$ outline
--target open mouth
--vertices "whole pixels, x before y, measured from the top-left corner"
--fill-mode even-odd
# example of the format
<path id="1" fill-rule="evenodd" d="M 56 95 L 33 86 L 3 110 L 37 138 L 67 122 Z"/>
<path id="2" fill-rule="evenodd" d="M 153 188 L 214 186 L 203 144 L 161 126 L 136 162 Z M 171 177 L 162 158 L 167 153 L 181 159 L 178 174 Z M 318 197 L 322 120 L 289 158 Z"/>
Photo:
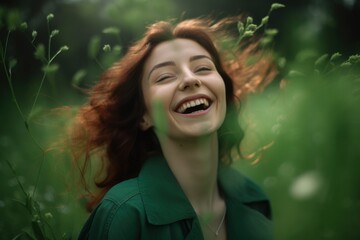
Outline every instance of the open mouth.
<path id="1" fill-rule="evenodd" d="M 209 99 L 205 98 L 202 97 L 202 98 L 195 99 L 183 102 L 176 108 L 176 112 L 178 113 L 185 114 L 189 114 L 203 111 L 207 110 L 210 106 L 211 105 L 211 101 Z"/>

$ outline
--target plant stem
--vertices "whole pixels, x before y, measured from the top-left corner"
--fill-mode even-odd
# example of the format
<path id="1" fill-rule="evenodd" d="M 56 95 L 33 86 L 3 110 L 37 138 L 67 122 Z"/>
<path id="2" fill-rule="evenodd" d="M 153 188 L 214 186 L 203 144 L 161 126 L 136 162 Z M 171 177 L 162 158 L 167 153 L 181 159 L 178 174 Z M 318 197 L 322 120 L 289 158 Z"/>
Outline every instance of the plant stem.
<path id="1" fill-rule="evenodd" d="M 35 96 L 35 98 L 30 111 L 28 115 L 28 119 L 29 119 L 34 109 L 36 104 L 42 88 L 44 82 L 46 78 L 47 73 L 48 72 L 44 71 L 40 84 L 40 85 L 37 90 L 37 92 Z M 49 66 L 49 62 L 46 66 L 48 67 Z"/>
<path id="2" fill-rule="evenodd" d="M 11 31 L 12 30 L 9 30 L 5 41 L 5 45 L 2 52 L 3 52 L 2 56 L 2 59 L 4 70 L 10 89 L 12 100 L 15 104 L 18 111 L 21 116 L 22 120 L 26 123 L 27 121 L 20 107 L 15 95 L 14 89 L 12 83 L 12 75 L 8 68 L 7 69 L 6 61 L 6 57 L 8 42 L 10 37 Z M 2 48 L 2 43 L 1 46 Z"/>
<path id="3" fill-rule="evenodd" d="M 19 179 L 17 174 L 16 171 L 12 165 L 9 160 L 5 159 L 5 163 L 6 162 L 13 173 L 19 186 L 20 186 L 21 190 L 25 195 L 26 197 L 27 195 L 27 194 L 22 184 Z"/>
<path id="4" fill-rule="evenodd" d="M 40 166 L 38 170 L 38 171 L 35 184 L 32 195 L 33 198 L 35 198 L 35 196 L 38 184 L 39 184 L 40 176 L 45 160 L 45 153 L 42 149 L 42 153 L 40 154 L 42 154 Z"/>

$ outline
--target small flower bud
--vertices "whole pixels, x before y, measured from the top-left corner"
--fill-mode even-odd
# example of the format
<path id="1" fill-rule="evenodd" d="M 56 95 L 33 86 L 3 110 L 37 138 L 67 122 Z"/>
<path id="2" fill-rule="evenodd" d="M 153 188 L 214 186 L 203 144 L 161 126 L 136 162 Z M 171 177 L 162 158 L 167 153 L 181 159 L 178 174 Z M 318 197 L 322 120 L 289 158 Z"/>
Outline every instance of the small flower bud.
<path id="1" fill-rule="evenodd" d="M 28 27 L 27 23 L 26 22 L 22 22 L 24 23 L 21 23 L 20 27 L 22 28 L 20 29 L 27 29 Z"/>
<path id="2" fill-rule="evenodd" d="M 14 68 L 17 63 L 17 60 L 13 58 L 9 61 L 9 69 L 10 69 Z"/>
<path id="3" fill-rule="evenodd" d="M 53 215 L 49 212 L 48 212 L 44 214 L 45 218 L 50 219 L 54 218 L 53 217 Z"/>
<path id="4" fill-rule="evenodd" d="M 51 38 L 59 34 L 59 30 L 56 29 L 52 31 L 50 36 Z"/>
<path id="5" fill-rule="evenodd" d="M 251 37 L 255 34 L 254 33 L 253 31 L 245 31 L 244 35 L 242 36 L 245 37 Z"/>
<path id="6" fill-rule="evenodd" d="M 237 24 L 238 31 L 240 36 L 244 33 L 245 27 L 244 29 L 244 25 L 240 20 Z"/>
<path id="7" fill-rule="evenodd" d="M 268 23 L 269 17 L 270 16 L 265 16 L 267 17 L 262 18 L 261 24 L 259 25 L 264 25 Z"/>
<path id="8" fill-rule="evenodd" d="M 255 24 L 250 24 L 247 28 L 248 31 L 255 31 L 257 27 L 257 25 Z"/>
<path id="9" fill-rule="evenodd" d="M 247 20 L 246 24 L 249 25 L 253 23 L 253 18 L 249 16 L 248 18 L 247 16 Z"/>
<path id="10" fill-rule="evenodd" d="M 273 3 L 271 6 L 270 12 L 271 11 L 278 9 L 283 8 L 286 6 L 283 4 L 277 3 Z"/>
<path id="11" fill-rule="evenodd" d="M 37 34 L 37 32 L 38 31 L 34 30 L 32 32 L 32 37 L 35 38 L 36 38 Z"/>
<path id="12" fill-rule="evenodd" d="M 103 46 L 103 51 L 105 52 L 107 52 L 111 51 L 111 48 L 109 44 L 107 44 Z"/>
<path id="13" fill-rule="evenodd" d="M 48 13 L 47 20 L 48 21 L 49 21 L 53 19 L 54 18 L 54 14 L 50 13 L 49 15 Z"/>
<path id="14" fill-rule="evenodd" d="M 68 51 L 69 49 L 70 48 L 66 45 L 65 45 L 61 47 L 60 50 L 61 51 Z"/>
<path id="15" fill-rule="evenodd" d="M 237 28 L 239 29 L 242 28 L 243 30 L 244 26 L 243 22 L 239 21 L 237 24 Z"/>

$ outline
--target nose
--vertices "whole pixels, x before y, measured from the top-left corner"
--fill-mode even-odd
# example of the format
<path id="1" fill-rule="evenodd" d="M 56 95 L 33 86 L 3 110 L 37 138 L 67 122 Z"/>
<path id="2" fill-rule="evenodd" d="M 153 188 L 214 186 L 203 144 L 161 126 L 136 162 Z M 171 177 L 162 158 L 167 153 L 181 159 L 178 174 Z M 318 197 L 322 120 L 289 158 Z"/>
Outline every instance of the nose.
<path id="1" fill-rule="evenodd" d="M 179 85 L 179 89 L 183 91 L 184 90 L 188 89 L 197 88 L 201 86 L 201 82 L 194 74 L 190 73 L 184 73 L 183 78 Z"/>

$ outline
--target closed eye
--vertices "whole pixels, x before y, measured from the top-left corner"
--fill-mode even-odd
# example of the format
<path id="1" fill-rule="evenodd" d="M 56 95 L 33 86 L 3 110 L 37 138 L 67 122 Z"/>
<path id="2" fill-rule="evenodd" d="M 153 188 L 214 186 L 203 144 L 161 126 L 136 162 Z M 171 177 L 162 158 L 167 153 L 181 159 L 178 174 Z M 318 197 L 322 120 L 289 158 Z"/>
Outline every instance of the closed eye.
<path id="1" fill-rule="evenodd" d="M 163 74 L 161 75 L 157 78 L 156 83 L 158 83 L 171 78 L 173 77 L 173 75 L 167 74 Z"/>
<path id="2" fill-rule="evenodd" d="M 205 66 L 202 66 L 198 67 L 195 71 L 195 73 L 211 71 L 213 69 L 211 67 Z"/>

